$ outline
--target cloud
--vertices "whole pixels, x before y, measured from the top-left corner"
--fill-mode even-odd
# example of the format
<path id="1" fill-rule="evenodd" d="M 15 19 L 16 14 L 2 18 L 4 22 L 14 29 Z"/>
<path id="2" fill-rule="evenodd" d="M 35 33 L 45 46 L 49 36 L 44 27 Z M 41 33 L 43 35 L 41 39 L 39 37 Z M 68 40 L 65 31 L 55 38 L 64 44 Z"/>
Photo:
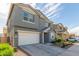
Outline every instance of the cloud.
<path id="1" fill-rule="evenodd" d="M 6 3 L 0 3 L 0 27 L 4 27 L 6 24 L 8 14 L 10 6 L 10 4 Z"/>
<path id="2" fill-rule="evenodd" d="M 59 4 L 56 4 L 52 6 L 49 7 L 48 10 L 47 9 L 45 14 L 47 14 L 47 13 L 55 11 L 58 7 L 59 9 L 59 7 L 61 4 L 62 3 L 57 3 Z"/>
<path id="3" fill-rule="evenodd" d="M 58 13 L 59 15 L 59 12 L 63 9 L 61 8 L 60 7 L 61 3 L 47 3 L 49 4 L 45 4 L 45 7 L 44 5 L 41 11 L 50 19 L 51 17 L 51 19 L 56 16 L 59 17 Z"/>
<path id="4" fill-rule="evenodd" d="M 4 27 L 6 24 L 7 19 L 6 21 L 6 15 L 5 15 L 2 13 L 0 13 L 0 27 Z"/>
<path id="5" fill-rule="evenodd" d="M 34 8 L 36 8 L 36 3 L 26 3 L 32 6 Z"/>
<path id="6" fill-rule="evenodd" d="M 70 32 L 68 33 L 73 33 L 77 35 L 79 35 L 79 26 L 76 27 L 68 30 Z"/>
<path id="7" fill-rule="evenodd" d="M 0 33 L 3 33 L 3 27 L 0 27 Z"/>
<path id="8" fill-rule="evenodd" d="M 50 3 L 48 4 L 47 4 L 43 7 L 42 12 L 44 12 L 44 13 L 48 11 L 46 10 L 48 10 L 56 4 L 54 3 Z"/>
<path id="9" fill-rule="evenodd" d="M 5 19 L 6 15 L 4 15 L 4 14 L 0 12 L 0 20 Z"/>
<path id="10" fill-rule="evenodd" d="M 57 14 L 55 14 L 47 17 L 52 18 L 56 17 L 56 18 L 60 15 Z"/>
<path id="11" fill-rule="evenodd" d="M 54 10 L 53 10 L 47 14 L 48 17 L 53 16 L 55 14 L 59 14 L 62 9 L 63 8 L 59 8 Z"/>
<path id="12" fill-rule="evenodd" d="M 6 15 L 6 13 L 8 13 L 9 9 L 8 11 L 9 7 L 9 4 L 7 3 L 0 3 L 0 12 Z"/>
<path id="13" fill-rule="evenodd" d="M 1 3 L 0 1 L 0 33 L 3 33 L 3 27 L 6 26 L 6 23 L 9 10 L 10 6 L 10 4 L 6 3 Z"/>

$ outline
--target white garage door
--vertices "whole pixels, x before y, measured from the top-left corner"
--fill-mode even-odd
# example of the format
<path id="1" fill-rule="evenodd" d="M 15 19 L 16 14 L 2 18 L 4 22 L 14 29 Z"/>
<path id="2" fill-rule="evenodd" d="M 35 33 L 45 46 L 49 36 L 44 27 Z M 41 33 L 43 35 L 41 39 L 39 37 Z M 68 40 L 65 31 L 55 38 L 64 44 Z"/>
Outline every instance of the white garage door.
<path id="1" fill-rule="evenodd" d="M 34 44 L 39 43 L 39 32 L 35 32 L 23 31 L 19 31 L 18 34 L 18 45 L 23 45 Z"/>

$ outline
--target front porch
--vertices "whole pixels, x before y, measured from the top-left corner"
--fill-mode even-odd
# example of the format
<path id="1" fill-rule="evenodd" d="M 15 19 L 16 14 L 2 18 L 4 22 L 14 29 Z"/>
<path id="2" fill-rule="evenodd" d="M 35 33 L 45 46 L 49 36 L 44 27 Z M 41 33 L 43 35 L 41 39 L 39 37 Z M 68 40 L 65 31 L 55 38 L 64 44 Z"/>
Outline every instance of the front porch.
<path id="1" fill-rule="evenodd" d="M 41 42 L 44 43 L 48 43 L 52 42 L 55 38 L 55 35 L 54 30 L 53 32 L 49 26 L 48 28 L 47 28 L 41 32 Z"/>

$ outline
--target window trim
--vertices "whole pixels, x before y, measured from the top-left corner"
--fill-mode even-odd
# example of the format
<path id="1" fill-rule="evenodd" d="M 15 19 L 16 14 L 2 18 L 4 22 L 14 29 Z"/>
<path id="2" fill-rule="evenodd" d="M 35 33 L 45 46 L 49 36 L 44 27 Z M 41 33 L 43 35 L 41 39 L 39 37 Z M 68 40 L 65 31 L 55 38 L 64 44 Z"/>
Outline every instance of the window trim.
<path id="1" fill-rule="evenodd" d="M 27 22 L 33 24 L 35 24 L 35 22 L 25 21 L 27 20 L 22 20 L 23 22 Z"/>
<path id="2" fill-rule="evenodd" d="M 31 14 L 33 17 L 33 22 L 29 20 L 24 20 L 25 15 L 24 17 L 23 15 L 23 22 L 27 22 L 30 23 L 35 24 L 34 15 L 28 12 L 23 12 L 23 14 L 26 13 Z M 30 18 L 28 17 L 28 19 L 32 19 Z"/>

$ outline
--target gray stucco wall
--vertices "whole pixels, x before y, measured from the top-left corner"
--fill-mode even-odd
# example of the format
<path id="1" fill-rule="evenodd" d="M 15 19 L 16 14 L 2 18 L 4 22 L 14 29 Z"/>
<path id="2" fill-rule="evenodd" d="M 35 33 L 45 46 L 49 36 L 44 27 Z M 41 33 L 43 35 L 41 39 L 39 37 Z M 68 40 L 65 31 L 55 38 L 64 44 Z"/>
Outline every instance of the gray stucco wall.
<path id="1" fill-rule="evenodd" d="M 39 21 L 39 30 L 41 30 L 47 27 L 49 26 L 46 26 L 47 22 L 46 23 L 45 19 L 40 18 Z"/>
<path id="2" fill-rule="evenodd" d="M 39 25 L 38 26 L 39 22 L 38 24 L 39 17 L 35 15 L 34 16 L 34 23 L 30 23 L 26 21 L 22 21 L 24 20 L 24 16 L 23 13 L 26 12 L 19 7 L 15 6 L 14 9 L 15 10 L 14 14 L 15 16 L 13 20 L 14 20 L 14 26 L 18 26 L 17 25 L 22 27 L 26 27 L 31 28 L 38 29 Z M 16 14 L 15 15 L 15 13 L 16 13 Z"/>

